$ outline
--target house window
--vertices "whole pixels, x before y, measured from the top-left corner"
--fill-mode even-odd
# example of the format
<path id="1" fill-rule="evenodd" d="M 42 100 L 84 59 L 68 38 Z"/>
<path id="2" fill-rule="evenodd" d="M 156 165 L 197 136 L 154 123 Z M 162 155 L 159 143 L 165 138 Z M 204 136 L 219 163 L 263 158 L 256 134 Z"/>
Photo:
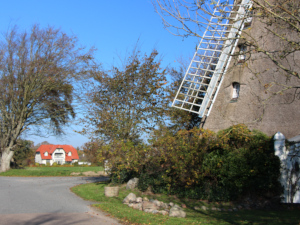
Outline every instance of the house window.
<path id="1" fill-rule="evenodd" d="M 233 82 L 235 83 L 232 83 L 232 90 L 233 88 L 232 94 L 232 98 L 230 102 L 236 102 L 239 96 L 240 86 L 241 85 L 237 82 Z"/>
<path id="2" fill-rule="evenodd" d="M 62 153 L 55 153 L 55 156 L 62 156 L 64 154 Z"/>
<path id="3" fill-rule="evenodd" d="M 44 154 L 44 156 L 48 156 L 48 152 L 46 151 Z"/>
<path id="4" fill-rule="evenodd" d="M 73 154 L 70 152 L 69 151 L 68 156 L 71 156 Z"/>
<path id="5" fill-rule="evenodd" d="M 245 45 L 240 45 L 238 46 L 239 48 L 238 63 L 244 63 L 246 58 L 246 54 L 247 48 Z"/>

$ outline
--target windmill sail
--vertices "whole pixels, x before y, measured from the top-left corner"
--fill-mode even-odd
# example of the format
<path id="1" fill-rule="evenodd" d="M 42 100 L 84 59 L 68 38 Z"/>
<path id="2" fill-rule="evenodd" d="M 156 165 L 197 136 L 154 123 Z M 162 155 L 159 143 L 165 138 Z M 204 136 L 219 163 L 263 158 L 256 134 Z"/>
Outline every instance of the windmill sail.
<path id="1" fill-rule="evenodd" d="M 251 0 L 245 0 L 237 1 L 233 4 L 224 4 L 224 1 L 219 0 L 215 5 L 213 14 L 204 33 L 203 37 L 200 42 L 195 53 L 173 102 L 172 106 L 181 109 L 191 112 L 196 113 L 201 117 L 209 115 L 211 108 L 216 97 L 224 75 L 230 62 L 231 56 L 233 54 L 245 22 L 246 21 L 248 12 L 251 6 Z"/>

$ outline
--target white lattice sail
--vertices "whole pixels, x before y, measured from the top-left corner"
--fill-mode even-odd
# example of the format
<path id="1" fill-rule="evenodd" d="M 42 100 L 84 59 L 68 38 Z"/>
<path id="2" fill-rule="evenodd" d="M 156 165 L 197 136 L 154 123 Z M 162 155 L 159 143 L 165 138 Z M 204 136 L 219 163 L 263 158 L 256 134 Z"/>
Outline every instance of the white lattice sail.
<path id="1" fill-rule="evenodd" d="M 231 56 L 233 53 L 237 44 L 241 32 L 248 17 L 247 15 L 252 4 L 251 0 L 246 0 L 236 1 L 230 4 L 230 0 L 226 2 L 219 0 L 214 6 L 213 13 L 206 29 L 194 55 L 174 100 L 172 106 L 177 108 L 196 113 L 201 117 L 209 115 L 211 108 L 216 97 L 224 75 L 230 62 Z"/>

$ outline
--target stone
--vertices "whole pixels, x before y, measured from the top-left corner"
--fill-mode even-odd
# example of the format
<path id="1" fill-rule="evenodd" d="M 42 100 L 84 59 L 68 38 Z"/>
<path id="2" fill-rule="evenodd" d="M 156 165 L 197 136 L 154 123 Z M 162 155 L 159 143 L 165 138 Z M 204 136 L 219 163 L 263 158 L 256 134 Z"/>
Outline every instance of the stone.
<path id="1" fill-rule="evenodd" d="M 173 201 L 172 203 L 171 201 L 169 204 L 170 207 L 173 207 L 174 205 Z"/>
<path id="2" fill-rule="evenodd" d="M 132 203 L 128 205 L 130 206 L 130 207 L 134 209 L 136 209 L 142 211 L 142 203 Z"/>
<path id="3" fill-rule="evenodd" d="M 159 209 L 158 208 L 155 203 L 148 201 L 144 201 L 142 204 L 143 211 L 147 210 L 151 210 L 151 211 L 155 210 Z"/>
<path id="4" fill-rule="evenodd" d="M 164 215 L 168 215 L 169 213 L 169 212 L 165 210 L 160 210 L 162 211 L 158 211 L 158 213 Z"/>
<path id="5" fill-rule="evenodd" d="M 125 198 L 124 197 L 123 203 L 131 203 L 136 202 L 136 198 L 137 199 L 135 194 L 133 193 L 128 194 Z"/>
<path id="6" fill-rule="evenodd" d="M 168 204 L 162 202 L 161 204 L 161 208 L 164 209 L 169 209 L 169 208 Z"/>
<path id="7" fill-rule="evenodd" d="M 158 207 L 162 206 L 161 205 L 161 202 L 157 200 L 154 200 L 153 203 Z"/>
<path id="8" fill-rule="evenodd" d="M 143 211 L 147 213 L 152 213 L 153 209 L 144 209 Z"/>
<path id="9" fill-rule="evenodd" d="M 201 209 L 205 211 L 208 209 L 206 206 L 201 206 Z"/>
<path id="10" fill-rule="evenodd" d="M 182 208 L 186 208 L 188 207 L 184 204 L 182 204 L 181 206 Z"/>
<path id="11" fill-rule="evenodd" d="M 127 182 L 126 189 L 131 189 L 131 190 L 137 187 L 138 185 L 139 179 L 138 178 L 135 178 L 131 179 Z"/>
<path id="12" fill-rule="evenodd" d="M 144 200 L 140 197 L 137 197 L 136 202 L 138 203 L 142 203 L 143 201 Z"/>
<path id="13" fill-rule="evenodd" d="M 148 201 L 150 200 L 146 197 L 143 197 L 143 201 Z"/>
<path id="14" fill-rule="evenodd" d="M 104 190 L 105 192 L 105 196 L 108 197 L 114 197 L 118 196 L 119 192 L 119 187 L 110 187 L 106 186 Z"/>
<path id="15" fill-rule="evenodd" d="M 177 208 L 182 209 L 178 204 L 174 204 L 173 208 L 174 207 Z"/>
<path id="16" fill-rule="evenodd" d="M 154 214 L 158 214 L 160 212 L 158 210 L 154 210 L 150 213 Z"/>
<path id="17" fill-rule="evenodd" d="M 179 207 L 174 206 L 170 209 L 169 216 L 172 217 L 180 217 L 184 218 L 186 217 L 186 213 Z"/>
<path id="18" fill-rule="evenodd" d="M 197 206 L 195 206 L 194 209 L 195 210 L 199 211 L 201 208 Z"/>

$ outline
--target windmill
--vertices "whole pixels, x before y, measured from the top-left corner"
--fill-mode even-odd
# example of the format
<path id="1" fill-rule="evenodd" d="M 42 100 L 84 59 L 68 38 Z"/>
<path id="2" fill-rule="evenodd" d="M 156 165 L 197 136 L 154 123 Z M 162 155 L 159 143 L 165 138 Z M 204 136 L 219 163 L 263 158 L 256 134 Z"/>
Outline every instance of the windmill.
<path id="1" fill-rule="evenodd" d="M 238 42 L 238 40 L 245 25 L 249 21 L 250 13 L 250 9 L 252 4 L 251 0 L 229 1 L 226 2 L 219 0 L 213 4 L 214 9 L 205 31 L 194 55 L 187 70 L 173 102 L 172 106 L 180 109 L 199 114 L 202 118 L 209 115 L 225 74 L 230 63 L 231 57 L 234 52 Z"/>

